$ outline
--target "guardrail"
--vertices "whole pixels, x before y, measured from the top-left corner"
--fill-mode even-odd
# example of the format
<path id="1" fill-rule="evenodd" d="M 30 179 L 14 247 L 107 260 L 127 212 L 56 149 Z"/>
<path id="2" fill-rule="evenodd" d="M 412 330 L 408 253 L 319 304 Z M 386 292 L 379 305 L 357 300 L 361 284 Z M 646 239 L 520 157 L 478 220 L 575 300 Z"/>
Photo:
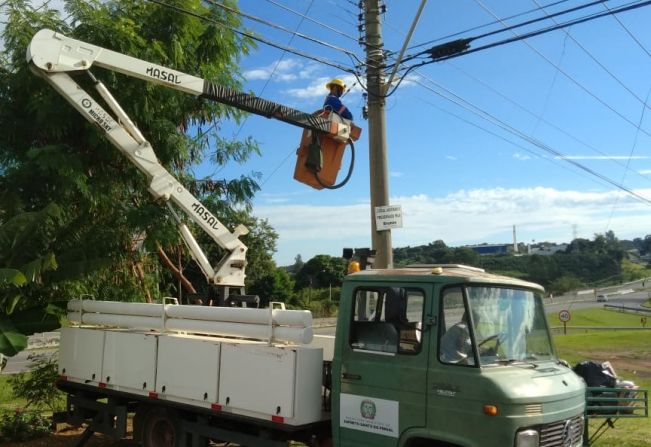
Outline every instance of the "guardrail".
<path id="1" fill-rule="evenodd" d="M 604 304 L 604 308 L 616 310 L 623 312 L 630 312 L 647 315 L 651 315 L 651 308 L 635 307 L 631 307 L 622 305 L 608 304 Z"/>
<path id="2" fill-rule="evenodd" d="M 645 389 L 625 388 L 588 387 L 586 390 L 586 401 L 584 435 L 584 446 L 589 446 L 598 439 L 609 429 L 614 427 L 617 420 L 621 418 L 644 418 L 649 416 L 648 397 L 648 390 Z M 590 437 L 589 433 L 589 419 L 604 419 L 604 421 Z"/>

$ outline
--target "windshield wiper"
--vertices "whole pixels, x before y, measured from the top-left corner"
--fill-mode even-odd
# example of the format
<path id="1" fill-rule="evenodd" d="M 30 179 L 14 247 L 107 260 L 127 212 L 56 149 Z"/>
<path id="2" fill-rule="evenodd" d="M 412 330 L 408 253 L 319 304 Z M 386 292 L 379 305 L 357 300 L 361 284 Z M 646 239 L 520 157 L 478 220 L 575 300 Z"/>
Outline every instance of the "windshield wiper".
<path id="1" fill-rule="evenodd" d="M 513 365 L 511 364 L 521 363 L 532 366 L 535 370 L 539 365 L 529 360 L 523 360 L 511 358 L 509 359 L 496 359 L 492 362 L 493 364 L 506 365 Z"/>

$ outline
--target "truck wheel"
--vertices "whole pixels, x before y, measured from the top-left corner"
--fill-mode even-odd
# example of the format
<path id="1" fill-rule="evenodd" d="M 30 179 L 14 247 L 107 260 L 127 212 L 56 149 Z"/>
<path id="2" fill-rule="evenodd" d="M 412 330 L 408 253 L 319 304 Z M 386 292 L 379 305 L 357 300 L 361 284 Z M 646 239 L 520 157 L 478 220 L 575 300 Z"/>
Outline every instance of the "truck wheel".
<path id="1" fill-rule="evenodd" d="M 143 447 L 180 447 L 184 444 L 180 441 L 182 436 L 180 426 L 180 421 L 175 411 L 160 407 L 154 407 L 144 414 L 143 420 L 142 443 Z"/>

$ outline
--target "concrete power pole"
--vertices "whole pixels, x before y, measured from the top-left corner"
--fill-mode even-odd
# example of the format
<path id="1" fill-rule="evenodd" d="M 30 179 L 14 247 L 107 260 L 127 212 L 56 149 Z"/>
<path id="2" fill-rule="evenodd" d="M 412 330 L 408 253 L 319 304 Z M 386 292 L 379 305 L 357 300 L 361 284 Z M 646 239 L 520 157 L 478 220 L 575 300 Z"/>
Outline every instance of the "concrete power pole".
<path id="1" fill-rule="evenodd" d="M 386 141 L 385 90 L 383 70 L 384 66 L 384 56 L 381 23 L 380 18 L 380 0 L 365 0 L 365 31 L 367 74 L 368 108 L 369 156 L 372 246 L 376 250 L 375 267 L 380 268 L 392 267 L 393 261 L 391 230 L 377 231 L 375 212 L 376 206 L 389 206 L 387 147 Z"/>

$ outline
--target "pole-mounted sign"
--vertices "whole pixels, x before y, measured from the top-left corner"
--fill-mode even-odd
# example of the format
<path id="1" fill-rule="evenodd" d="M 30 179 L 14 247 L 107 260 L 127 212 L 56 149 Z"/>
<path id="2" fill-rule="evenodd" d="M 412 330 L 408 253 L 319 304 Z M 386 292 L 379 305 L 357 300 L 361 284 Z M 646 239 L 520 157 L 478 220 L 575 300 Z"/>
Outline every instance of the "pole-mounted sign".
<path id="1" fill-rule="evenodd" d="M 388 230 L 395 228 L 402 228 L 402 211 L 400 205 L 395 205 L 393 206 L 381 206 L 375 207 L 375 211 L 376 227 L 377 231 Z"/>

